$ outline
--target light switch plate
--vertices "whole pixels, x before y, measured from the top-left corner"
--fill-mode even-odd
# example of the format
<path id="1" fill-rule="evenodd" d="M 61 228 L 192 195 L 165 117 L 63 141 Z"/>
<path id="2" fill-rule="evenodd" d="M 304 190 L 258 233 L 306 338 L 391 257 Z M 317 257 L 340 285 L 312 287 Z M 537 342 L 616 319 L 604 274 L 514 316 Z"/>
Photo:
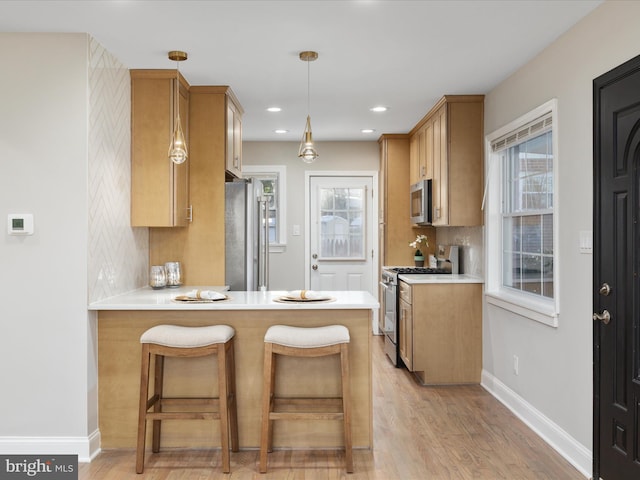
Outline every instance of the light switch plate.
<path id="1" fill-rule="evenodd" d="M 579 240 L 579 252 L 585 254 L 592 254 L 593 250 L 593 241 L 592 239 L 593 235 L 592 231 L 580 231 L 579 234 L 580 235 Z"/>

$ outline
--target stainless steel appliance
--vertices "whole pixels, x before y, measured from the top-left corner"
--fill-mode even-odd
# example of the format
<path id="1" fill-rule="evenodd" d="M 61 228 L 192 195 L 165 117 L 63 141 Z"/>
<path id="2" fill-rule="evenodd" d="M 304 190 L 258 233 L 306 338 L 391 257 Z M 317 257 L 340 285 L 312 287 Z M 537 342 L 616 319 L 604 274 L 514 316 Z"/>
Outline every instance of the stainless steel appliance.
<path id="1" fill-rule="evenodd" d="M 268 290 L 268 255 L 269 251 L 268 236 L 268 210 L 267 199 L 264 195 L 262 182 L 254 179 L 244 179 L 225 183 L 225 282 L 231 291 Z"/>
<path id="2" fill-rule="evenodd" d="M 432 222 L 432 179 L 426 179 L 414 184 L 410 186 L 410 215 L 412 223 L 422 225 L 430 225 Z"/>
<path id="3" fill-rule="evenodd" d="M 455 245 L 438 245 L 435 254 L 436 262 L 436 267 L 447 271 L 447 273 L 458 274 L 460 270 L 459 259 L 459 247 Z"/>
<path id="4" fill-rule="evenodd" d="M 404 274 L 450 274 L 451 270 L 440 268 L 412 267 L 383 267 L 381 274 L 381 306 L 379 320 L 379 329 L 383 332 L 385 344 L 384 347 L 385 352 L 395 366 L 402 366 L 399 354 L 398 342 L 399 334 L 399 306 L 398 283 L 398 276 Z"/>
<path id="5" fill-rule="evenodd" d="M 395 366 L 402 366 L 399 354 L 398 342 L 399 334 L 399 312 L 398 277 L 400 275 L 454 274 L 458 274 L 460 270 L 459 263 L 459 247 L 454 245 L 438 245 L 436 249 L 435 254 L 437 264 L 435 268 L 419 267 L 382 267 L 380 286 L 381 286 L 381 306 L 378 324 L 380 331 L 385 335 L 385 352 Z"/>

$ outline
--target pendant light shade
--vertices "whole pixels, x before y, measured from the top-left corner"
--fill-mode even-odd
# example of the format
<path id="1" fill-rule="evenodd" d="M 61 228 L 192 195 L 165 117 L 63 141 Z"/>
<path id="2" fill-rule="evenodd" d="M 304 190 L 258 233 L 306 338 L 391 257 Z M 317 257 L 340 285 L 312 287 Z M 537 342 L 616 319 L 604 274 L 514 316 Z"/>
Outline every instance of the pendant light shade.
<path id="1" fill-rule="evenodd" d="M 302 159 L 306 163 L 313 163 L 319 155 L 316 150 L 313 142 L 310 118 L 310 71 L 309 62 L 314 61 L 318 58 L 318 53 L 313 51 L 304 51 L 299 54 L 300 59 L 307 62 L 308 76 L 308 84 L 307 107 L 308 113 L 306 123 L 298 153 L 298 157 Z"/>
<path id="2" fill-rule="evenodd" d="M 181 125 L 180 114 L 179 110 L 180 96 L 179 92 L 180 80 L 179 67 L 178 69 L 179 62 L 187 59 L 187 53 L 179 51 L 171 51 L 168 55 L 170 60 L 176 61 L 176 79 L 174 101 L 174 108 L 175 116 L 174 129 L 169 148 L 168 156 L 173 163 L 178 164 L 184 163 L 188 159 L 188 154 L 186 140 Z"/>
<path id="3" fill-rule="evenodd" d="M 313 142 L 312 135 L 310 120 L 310 116 L 307 116 L 306 125 L 303 135 L 299 150 L 298 156 L 306 163 L 312 163 L 319 156 L 316 150 Z"/>

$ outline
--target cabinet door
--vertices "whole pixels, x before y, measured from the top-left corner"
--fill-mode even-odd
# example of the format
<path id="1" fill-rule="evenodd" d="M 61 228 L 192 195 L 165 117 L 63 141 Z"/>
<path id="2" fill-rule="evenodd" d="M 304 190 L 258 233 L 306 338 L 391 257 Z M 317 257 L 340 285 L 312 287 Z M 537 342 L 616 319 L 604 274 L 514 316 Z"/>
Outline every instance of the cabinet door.
<path id="1" fill-rule="evenodd" d="M 173 226 L 188 226 L 191 218 L 189 188 L 189 173 L 190 163 L 189 159 L 180 165 L 173 164 Z M 179 107 L 180 119 L 187 142 L 187 146 L 189 149 L 189 93 L 187 88 L 181 84 L 179 90 Z"/>
<path id="2" fill-rule="evenodd" d="M 420 160 L 419 156 L 420 146 L 420 139 L 417 131 L 410 137 L 409 144 L 409 148 L 410 152 L 409 157 L 409 184 L 411 185 L 418 182 L 420 179 Z"/>
<path id="3" fill-rule="evenodd" d="M 408 370 L 413 372 L 413 326 L 412 305 L 400 299 L 399 305 L 399 335 L 398 339 L 399 347 L 399 353 L 402 360 Z"/>
<path id="4" fill-rule="evenodd" d="M 174 108 L 176 72 L 172 70 L 135 70 L 131 72 L 132 102 L 131 127 L 132 131 L 131 180 L 131 226 L 163 227 L 188 226 L 189 180 L 189 160 L 179 165 L 172 163 L 168 157 L 168 150 L 174 128 L 175 112 Z M 181 78 L 179 107 L 182 126 L 189 148 L 188 107 L 188 85 Z"/>
<path id="5" fill-rule="evenodd" d="M 433 149 L 434 141 L 434 136 L 433 121 L 428 121 L 424 128 L 424 179 L 433 179 L 433 171 L 434 153 Z"/>
<path id="6" fill-rule="evenodd" d="M 447 131 L 446 104 L 437 111 L 433 118 L 433 180 L 432 184 L 433 204 L 433 225 L 443 226 L 448 225 L 448 186 Z"/>
<path id="7" fill-rule="evenodd" d="M 228 99 L 227 110 L 227 123 L 226 156 L 226 169 L 229 173 L 238 178 L 242 176 L 241 170 L 242 166 L 241 160 L 242 150 L 241 138 L 242 125 L 242 121 L 240 113 L 236 108 L 232 101 Z"/>

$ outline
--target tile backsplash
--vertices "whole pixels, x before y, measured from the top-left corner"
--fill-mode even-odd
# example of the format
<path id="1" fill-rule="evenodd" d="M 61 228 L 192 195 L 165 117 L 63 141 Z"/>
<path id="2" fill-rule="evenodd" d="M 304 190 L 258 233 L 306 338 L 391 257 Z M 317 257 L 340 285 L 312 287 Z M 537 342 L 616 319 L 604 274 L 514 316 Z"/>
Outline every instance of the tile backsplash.
<path id="1" fill-rule="evenodd" d="M 148 228 L 131 228 L 130 222 L 130 71 L 94 39 L 89 39 L 89 142 L 88 165 L 89 226 L 88 292 L 89 302 L 95 301 L 138 288 L 146 284 L 148 268 Z"/>
<path id="2" fill-rule="evenodd" d="M 444 245 L 456 245 L 460 246 L 460 273 L 483 277 L 483 250 L 484 226 L 478 226 L 476 227 L 438 227 L 436 233 L 437 243 Z"/>

